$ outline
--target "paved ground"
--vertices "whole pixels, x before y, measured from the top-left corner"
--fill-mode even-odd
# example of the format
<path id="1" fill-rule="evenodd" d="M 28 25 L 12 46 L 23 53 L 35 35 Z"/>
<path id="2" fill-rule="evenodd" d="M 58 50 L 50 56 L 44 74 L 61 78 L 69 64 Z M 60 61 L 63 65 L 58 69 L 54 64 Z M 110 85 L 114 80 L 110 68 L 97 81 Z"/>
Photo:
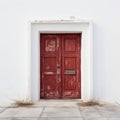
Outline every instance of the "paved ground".
<path id="1" fill-rule="evenodd" d="M 37 104 L 30 107 L 21 107 L 11 108 L 13 107 L 5 108 L 0 108 L 0 120 L 120 120 L 120 105 L 107 105 L 109 104 L 99 107 L 101 106 L 84 107 L 78 106 L 76 103 L 79 101 L 71 101 L 73 102 L 65 101 L 57 101 L 59 102 L 53 101 L 41 101 L 41 102 Z"/>

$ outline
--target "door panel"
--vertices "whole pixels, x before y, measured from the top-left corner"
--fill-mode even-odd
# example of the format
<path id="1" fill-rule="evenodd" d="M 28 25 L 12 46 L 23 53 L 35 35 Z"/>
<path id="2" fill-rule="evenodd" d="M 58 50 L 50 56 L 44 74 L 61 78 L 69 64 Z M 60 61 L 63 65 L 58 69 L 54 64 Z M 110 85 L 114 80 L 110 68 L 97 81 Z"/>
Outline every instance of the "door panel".
<path id="1" fill-rule="evenodd" d="M 62 97 L 65 98 L 78 98 L 82 97 L 80 95 L 80 90 L 81 92 L 80 87 L 80 36 L 78 35 L 64 35 L 62 41 L 62 81 L 63 79 L 62 88 Z"/>
<path id="2" fill-rule="evenodd" d="M 45 99 L 64 98 L 80 98 L 81 96 L 81 82 L 80 77 L 81 79 L 80 66 L 80 56 L 81 38 L 81 34 L 41 34 L 40 36 L 41 42 L 40 40 L 41 66 L 41 82 L 40 97 Z"/>
<path id="3" fill-rule="evenodd" d="M 72 52 L 76 51 L 76 44 L 75 39 L 71 39 L 70 37 L 68 38 L 66 38 L 64 42 L 64 46 L 65 52 Z"/>
<path id="4" fill-rule="evenodd" d="M 74 90 L 76 89 L 76 84 L 75 86 L 76 79 L 75 81 L 76 77 L 75 75 L 66 75 L 64 79 L 65 87 L 65 91 Z"/>
<path id="5" fill-rule="evenodd" d="M 76 57 L 65 57 L 64 60 L 65 63 L 64 64 L 65 69 L 70 69 L 70 70 L 74 69 L 75 71 L 76 67 Z M 69 54 L 69 56 L 70 56 L 70 55 Z"/>
<path id="6" fill-rule="evenodd" d="M 56 72 L 56 57 L 45 57 L 44 60 L 44 68 L 45 72 Z"/>
<path id="7" fill-rule="evenodd" d="M 41 88 L 40 92 L 41 94 L 41 98 L 59 98 L 61 95 L 61 90 L 60 90 L 61 88 L 59 87 L 61 83 L 59 82 L 60 78 L 58 77 L 62 77 L 58 74 L 57 64 L 61 64 L 59 62 L 59 58 L 60 54 L 59 56 L 60 51 L 59 53 L 58 42 L 60 41 L 56 40 L 59 38 L 55 35 L 41 35 Z"/>

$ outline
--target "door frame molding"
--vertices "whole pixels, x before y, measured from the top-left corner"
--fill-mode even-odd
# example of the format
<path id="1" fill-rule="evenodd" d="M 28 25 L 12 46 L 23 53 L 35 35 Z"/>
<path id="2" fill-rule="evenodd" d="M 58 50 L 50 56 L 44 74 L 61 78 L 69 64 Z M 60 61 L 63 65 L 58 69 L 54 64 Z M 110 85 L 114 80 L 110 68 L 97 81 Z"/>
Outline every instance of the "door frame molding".
<path id="1" fill-rule="evenodd" d="M 29 21 L 28 36 L 28 74 L 27 79 L 28 77 L 27 86 L 27 91 L 28 91 L 27 95 L 27 99 L 31 100 L 35 102 L 40 100 L 40 67 L 39 69 L 40 63 L 40 50 L 39 52 L 40 47 L 39 38 L 40 38 L 39 34 L 42 33 L 82 33 L 81 42 L 81 99 L 85 101 L 88 100 L 93 99 L 93 24 L 91 20 L 32 20 L 34 21 Z"/>

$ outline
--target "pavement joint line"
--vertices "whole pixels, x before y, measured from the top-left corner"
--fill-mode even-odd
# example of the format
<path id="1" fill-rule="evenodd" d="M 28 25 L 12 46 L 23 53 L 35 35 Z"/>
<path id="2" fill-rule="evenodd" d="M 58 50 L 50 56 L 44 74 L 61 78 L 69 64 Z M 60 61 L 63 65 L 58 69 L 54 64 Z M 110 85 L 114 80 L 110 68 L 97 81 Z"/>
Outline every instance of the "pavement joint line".
<path id="1" fill-rule="evenodd" d="M 0 114 L 4 112 L 6 110 L 10 108 L 10 106 L 4 108 L 2 108 L 4 109 L 0 111 Z"/>
<path id="2" fill-rule="evenodd" d="M 69 116 L 71 117 L 67 116 L 62 116 L 58 117 L 58 116 L 55 117 L 51 116 L 53 117 L 40 117 L 43 118 L 81 118 L 83 117 L 73 116 Z"/>
<path id="3" fill-rule="evenodd" d="M 93 108 L 98 112 L 101 117 L 102 117 L 102 115 L 98 108 L 96 107 Z"/>
<path id="4" fill-rule="evenodd" d="M 85 119 L 79 106 L 78 105 L 78 109 L 80 113 L 83 120 L 85 120 Z"/>
<path id="5" fill-rule="evenodd" d="M 79 107 L 74 107 L 62 106 L 45 106 L 43 107 L 52 108 L 77 108 Z"/>
<path id="6" fill-rule="evenodd" d="M 39 117 L 37 118 L 41 118 L 42 115 L 45 108 L 44 106 L 41 112 Z"/>

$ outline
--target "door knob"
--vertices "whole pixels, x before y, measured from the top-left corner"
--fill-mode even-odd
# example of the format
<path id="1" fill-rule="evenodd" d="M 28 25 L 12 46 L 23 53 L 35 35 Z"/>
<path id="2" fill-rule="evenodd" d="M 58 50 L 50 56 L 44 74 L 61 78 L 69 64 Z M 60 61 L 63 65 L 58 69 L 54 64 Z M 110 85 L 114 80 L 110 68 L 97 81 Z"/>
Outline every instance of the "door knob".
<path id="1" fill-rule="evenodd" d="M 60 68 L 60 65 L 57 65 L 57 68 Z"/>

